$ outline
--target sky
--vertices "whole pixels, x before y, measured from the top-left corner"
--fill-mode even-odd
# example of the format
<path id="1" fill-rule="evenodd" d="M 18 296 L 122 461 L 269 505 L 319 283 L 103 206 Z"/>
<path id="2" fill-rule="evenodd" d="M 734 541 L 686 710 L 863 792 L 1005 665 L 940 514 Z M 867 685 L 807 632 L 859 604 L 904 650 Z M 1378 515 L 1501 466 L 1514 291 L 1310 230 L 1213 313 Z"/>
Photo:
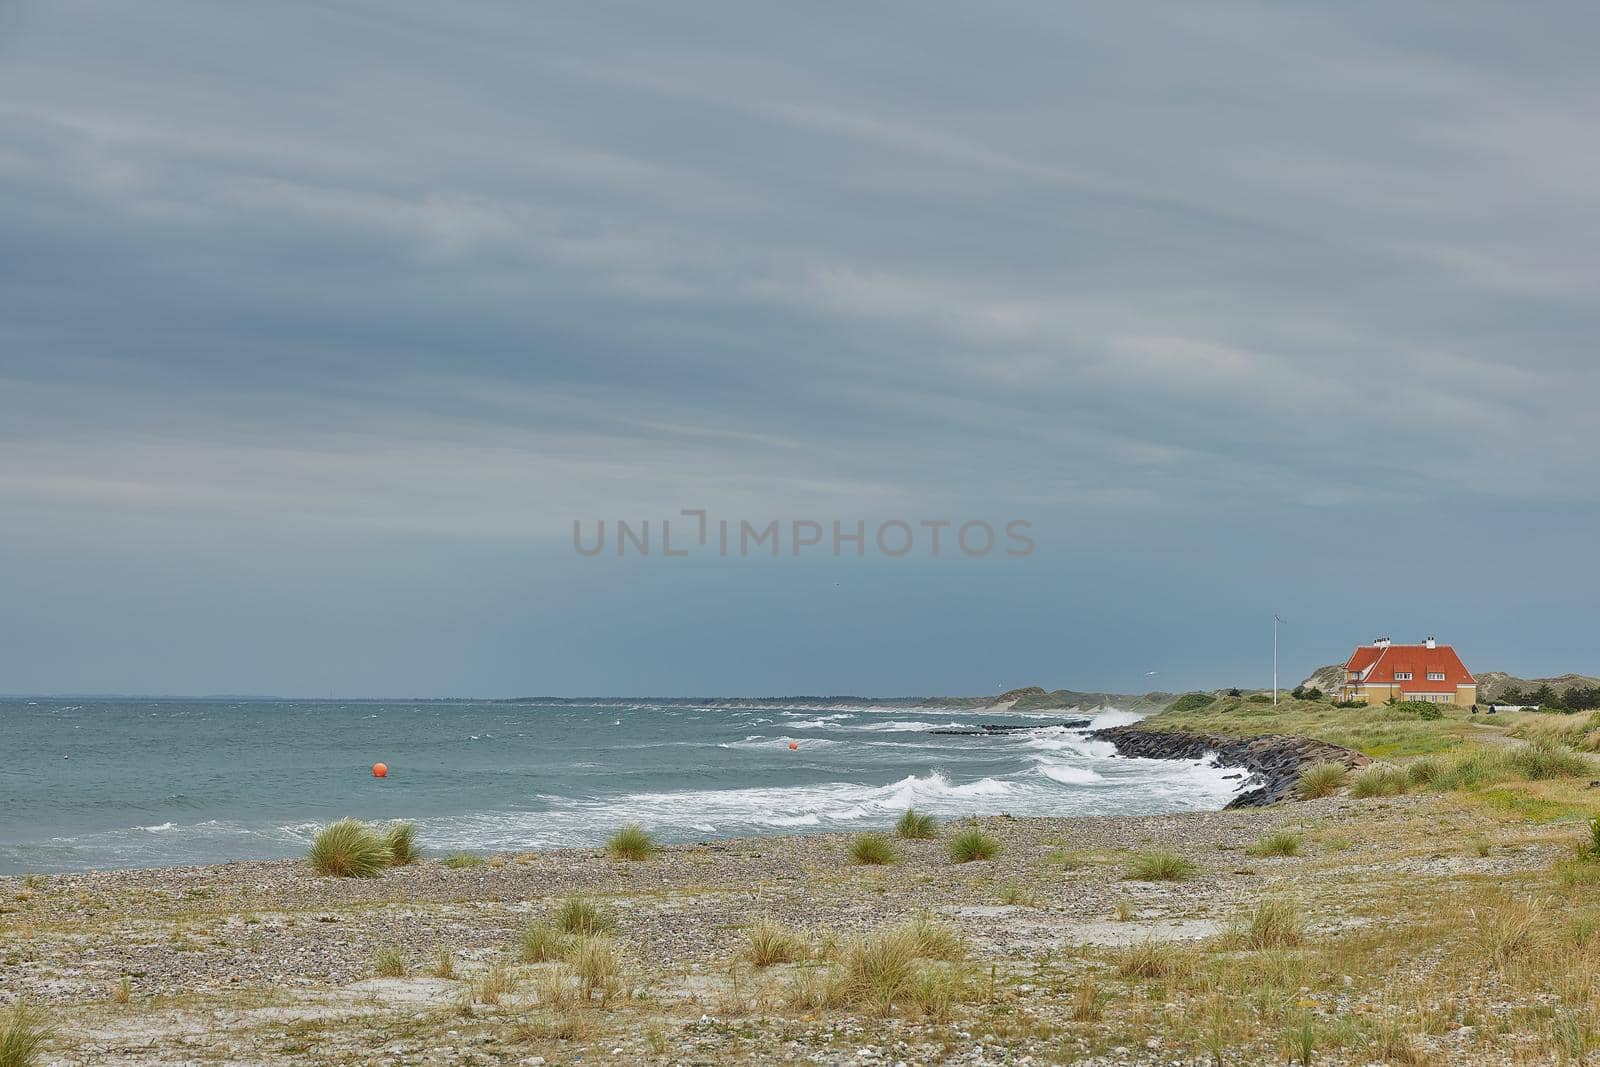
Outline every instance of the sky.
<path id="1" fill-rule="evenodd" d="M 1390 4 L 729 4 L 143 3 L 0 0 L 0 692 L 424 696 L 984 693 L 1026 684 L 1114 691 L 1271 684 L 1274 612 L 1286 683 L 1380 635 L 1452 642 L 1474 670 L 1598 673 L 1594 533 L 1600 513 L 1600 250 L 1598 11 L 1592 5 Z M 715 552 L 717 521 L 776 522 L 780 551 Z M 653 526 L 652 553 L 614 552 L 617 520 Z M 1000 533 L 993 552 L 968 555 L 949 541 L 969 521 Z M 662 520 L 680 547 L 698 522 L 704 510 L 712 535 L 683 556 L 661 553 Z M 791 549 L 796 520 L 826 532 L 820 548 Z M 574 549 L 594 536 L 603 519 L 613 542 L 591 557 Z M 832 553 L 831 523 L 867 536 Z"/>

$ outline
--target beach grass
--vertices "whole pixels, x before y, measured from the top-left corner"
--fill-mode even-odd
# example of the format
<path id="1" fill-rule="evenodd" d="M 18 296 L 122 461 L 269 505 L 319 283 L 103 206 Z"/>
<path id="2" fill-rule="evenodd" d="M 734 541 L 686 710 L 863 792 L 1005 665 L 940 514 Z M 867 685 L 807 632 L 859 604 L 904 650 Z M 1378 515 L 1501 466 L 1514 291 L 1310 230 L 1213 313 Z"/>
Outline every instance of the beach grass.
<path id="1" fill-rule="evenodd" d="M 1398 767 L 1383 765 L 1374 765 L 1365 768 L 1355 775 L 1351 785 L 1350 795 L 1357 798 L 1390 797 L 1404 794 L 1407 790 L 1408 785 L 1406 773 Z"/>
<path id="2" fill-rule="evenodd" d="M 386 839 L 364 823 L 352 818 L 344 818 L 327 825 L 316 834 L 308 855 L 311 866 L 322 875 L 338 877 L 378 877 L 390 864 L 390 847 Z"/>
<path id="3" fill-rule="evenodd" d="M 752 924 L 747 932 L 748 942 L 746 954 L 753 966 L 760 968 L 778 964 L 795 962 L 807 956 L 807 943 L 805 937 L 793 930 L 764 917 Z"/>
<path id="4" fill-rule="evenodd" d="M 580 998 L 586 1002 L 593 1000 L 598 993 L 602 1007 L 608 1002 L 620 986 L 623 968 L 609 934 L 597 933 L 577 937 L 569 948 L 565 961 L 570 966 L 578 981 Z"/>
<path id="5" fill-rule="evenodd" d="M 586 936 L 612 932 L 616 929 L 617 921 L 613 912 L 608 908 L 586 897 L 575 895 L 564 898 L 552 917 L 555 927 L 565 933 Z"/>
<path id="6" fill-rule="evenodd" d="M 454 953 L 448 947 L 441 947 L 437 951 L 432 972 L 433 977 L 444 979 L 455 979 L 456 973 Z"/>
<path id="7" fill-rule="evenodd" d="M 1252 844 L 1247 850 L 1250 855 L 1261 857 L 1288 857 L 1298 855 L 1303 842 L 1303 835 L 1291 831 L 1281 830 L 1264 836 Z"/>
<path id="8" fill-rule="evenodd" d="M 1256 950 L 1264 950 L 1294 947 L 1302 944 L 1305 938 L 1304 926 L 1299 911 L 1293 902 L 1282 898 L 1267 898 L 1258 903 L 1248 920 L 1235 926 L 1223 939 L 1224 946 Z"/>
<path id="9" fill-rule="evenodd" d="M 375 976 L 383 978 L 398 978 L 405 977 L 407 973 L 407 967 L 404 955 L 399 949 L 392 947 L 381 947 L 374 953 L 372 966 Z"/>
<path id="10" fill-rule="evenodd" d="M 442 866 L 451 869 L 467 869 L 480 867 L 488 865 L 488 859 L 476 853 L 462 851 L 450 854 L 439 861 Z"/>
<path id="11" fill-rule="evenodd" d="M 1153 882 L 1184 881 L 1197 873 L 1198 867 L 1193 861 L 1171 852 L 1157 851 L 1138 854 L 1132 858 L 1126 867 L 1125 876 L 1128 880 Z"/>
<path id="12" fill-rule="evenodd" d="M 914 809 L 907 809 L 896 823 L 895 832 L 900 838 L 919 840 L 936 838 L 938 834 L 938 822 L 932 815 L 918 812 Z"/>
<path id="13" fill-rule="evenodd" d="M 390 851 L 390 866 L 405 866 L 420 863 L 421 855 L 416 843 L 416 826 L 409 822 L 396 822 L 386 828 L 383 836 Z"/>
<path id="14" fill-rule="evenodd" d="M 1302 770 L 1298 782 L 1298 794 L 1303 799 L 1316 799 L 1332 795 L 1345 785 L 1349 770 L 1341 763 L 1330 761 L 1314 763 Z"/>
<path id="15" fill-rule="evenodd" d="M 20 1000 L 0 1017 L 0 1067 L 33 1067 L 40 1062 L 44 1047 L 55 1032 L 42 1010 Z"/>
<path id="16" fill-rule="evenodd" d="M 613 834 L 606 846 L 606 851 L 610 858 L 629 861 L 645 861 L 657 852 L 659 847 L 650 834 L 637 823 L 626 825 Z"/>
<path id="17" fill-rule="evenodd" d="M 1002 846 L 998 839 L 987 834 L 977 827 L 969 827 L 958 832 L 949 839 L 946 846 L 949 858 L 955 863 L 960 864 L 994 859 L 1000 853 Z"/>
<path id="18" fill-rule="evenodd" d="M 560 959 L 566 955 L 570 942 L 570 936 L 549 922 L 535 921 L 524 926 L 520 933 L 518 942 L 519 956 L 523 962 L 537 963 Z"/>
<path id="19" fill-rule="evenodd" d="M 886 865 L 898 862 L 899 855 L 891 839 L 883 834 L 873 833 L 866 833 L 853 838 L 848 847 L 848 852 L 851 862 L 858 865 Z"/>

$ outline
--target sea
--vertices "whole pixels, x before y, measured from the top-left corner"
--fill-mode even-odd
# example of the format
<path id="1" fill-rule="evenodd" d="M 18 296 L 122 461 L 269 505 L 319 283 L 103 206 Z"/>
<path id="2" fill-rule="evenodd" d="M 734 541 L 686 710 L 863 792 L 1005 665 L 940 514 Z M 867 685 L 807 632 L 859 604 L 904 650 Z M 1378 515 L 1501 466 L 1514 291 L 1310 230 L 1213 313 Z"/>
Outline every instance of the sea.
<path id="1" fill-rule="evenodd" d="M 0 701 L 0 874 L 187 865 L 301 856 L 318 827 L 338 817 L 414 821 L 425 852 L 539 850 L 600 844 L 618 827 L 636 821 L 665 842 L 887 828 L 910 806 L 945 820 L 971 815 L 1062 816 L 1160 813 L 1221 808 L 1242 785 L 1237 773 L 1200 761 L 1125 759 L 1087 733 L 1094 728 L 1136 721 L 1138 714 L 1113 707 L 1016 712 L 860 700 L 552 700 L 505 702 L 28 699 Z M 377 761 L 390 768 L 386 779 L 371 774 Z"/>

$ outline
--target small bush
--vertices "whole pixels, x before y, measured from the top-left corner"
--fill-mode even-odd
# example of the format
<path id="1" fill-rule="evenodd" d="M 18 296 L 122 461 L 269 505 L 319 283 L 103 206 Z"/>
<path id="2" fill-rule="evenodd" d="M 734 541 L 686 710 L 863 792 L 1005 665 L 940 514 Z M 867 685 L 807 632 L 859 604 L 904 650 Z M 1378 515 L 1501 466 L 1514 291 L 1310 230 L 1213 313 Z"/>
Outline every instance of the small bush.
<path id="1" fill-rule="evenodd" d="M 899 855 L 891 840 L 884 835 L 875 833 L 861 834 L 852 840 L 848 848 L 849 857 L 852 863 L 860 865 L 879 865 L 892 864 L 898 861 Z"/>
<path id="2" fill-rule="evenodd" d="M 941 1021 L 949 1017 L 952 1006 L 964 998 L 967 985 L 967 977 L 963 970 L 950 966 L 928 965 L 919 968 L 912 977 L 906 999 L 926 1020 Z"/>
<path id="3" fill-rule="evenodd" d="M 612 932 L 616 927 L 616 919 L 610 910 L 582 896 L 570 896 L 563 901 L 554 914 L 555 926 L 566 933 L 588 936 Z"/>
<path id="4" fill-rule="evenodd" d="M 774 964 L 794 962 L 806 957 L 807 945 L 804 937 L 792 930 L 768 919 L 760 919 L 749 928 L 747 956 L 755 967 L 766 967 Z"/>
<path id="5" fill-rule="evenodd" d="M 474 853 L 466 852 L 457 852 L 446 857 L 440 861 L 443 866 L 452 869 L 465 869 L 485 866 L 488 862 L 484 857 Z"/>
<path id="6" fill-rule="evenodd" d="M 384 833 L 384 839 L 390 853 L 390 866 L 404 866 L 418 863 L 421 857 L 415 841 L 415 826 L 407 821 L 390 825 Z"/>
<path id="7" fill-rule="evenodd" d="M 522 929 L 519 938 L 519 955 L 523 962 L 538 963 L 562 958 L 567 954 L 571 939 L 559 929 L 547 922 L 531 922 Z"/>
<path id="8" fill-rule="evenodd" d="M 1303 839 L 1300 834 L 1288 831 L 1278 831 L 1267 835 L 1257 841 L 1247 849 L 1250 855 L 1261 857 L 1286 857 L 1298 855 Z"/>
<path id="9" fill-rule="evenodd" d="M 4 1017 L 4 1021 L 0 1023 L 0 1067 L 33 1067 L 39 1060 L 42 1049 L 53 1033 L 53 1029 L 46 1021 L 43 1014 L 25 1002 L 18 1002 Z"/>
<path id="10" fill-rule="evenodd" d="M 1259 903 L 1248 922 L 1235 928 L 1226 940 L 1245 948 L 1258 950 L 1291 947 L 1301 944 L 1304 939 L 1304 930 L 1298 911 L 1291 902 L 1280 899 L 1268 899 Z"/>
<path id="11" fill-rule="evenodd" d="M 906 839 L 931 839 L 937 837 L 937 820 L 931 815 L 919 813 L 912 809 L 908 809 L 897 822 L 895 829 L 897 836 Z"/>
<path id="12" fill-rule="evenodd" d="M 651 835 L 637 824 L 629 824 L 617 831 L 608 842 L 606 852 L 614 859 L 633 861 L 647 860 L 658 851 L 658 847 Z"/>
<path id="13" fill-rule="evenodd" d="M 342 818 L 318 831 L 307 856 L 311 865 L 320 874 L 338 877 L 378 877 L 389 864 L 391 854 L 387 841 L 362 822 L 351 818 Z"/>
<path id="14" fill-rule="evenodd" d="M 1181 713 L 1201 710 L 1210 706 L 1216 701 L 1216 696 L 1207 693 L 1195 692 L 1185 694 L 1179 697 L 1170 704 L 1166 710 L 1175 713 Z"/>
<path id="15" fill-rule="evenodd" d="M 1124 898 L 1118 901 L 1116 906 L 1115 913 L 1117 921 L 1122 922 L 1130 922 L 1136 917 L 1137 913 L 1135 906 L 1131 900 Z"/>
<path id="16" fill-rule="evenodd" d="M 407 972 L 407 968 L 404 956 L 397 948 L 389 947 L 377 949 L 373 958 L 373 971 L 376 976 L 384 978 L 397 978 L 404 977 Z"/>
<path id="17" fill-rule="evenodd" d="M 1386 797 L 1404 794 L 1407 788 L 1406 774 L 1398 768 L 1390 766 L 1376 765 L 1365 768 L 1355 776 L 1351 789 L 1351 795 L 1359 798 Z"/>
<path id="18" fill-rule="evenodd" d="M 952 861 L 959 864 L 977 861 L 986 861 L 995 858 L 1000 852 L 1002 846 L 997 839 L 986 834 L 976 826 L 963 830 L 951 837 L 947 844 L 947 852 Z"/>
<path id="19" fill-rule="evenodd" d="M 1195 863 L 1181 856 L 1168 852 L 1155 852 L 1138 855 L 1131 860 L 1126 870 L 1126 879 L 1140 881 L 1183 881 L 1194 875 L 1198 869 Z"/>
<path id="20" fill-rule="evenodd" d="M 1315 799 L 1330 796 L 1345 785 L 1348 772 L 1343 764 L 1331 761 L 1317 762 L 1305 768 L 1300 774 L 1298 784 L 1298 793 L 1302 799 Z"/>
<path id="21" fill-rule="evenodd" d="M 1255 693 L 1245 698 L 1248 702 L 1256 704 L 1271 704 L 1271 698 L 1268 694 Z"/>

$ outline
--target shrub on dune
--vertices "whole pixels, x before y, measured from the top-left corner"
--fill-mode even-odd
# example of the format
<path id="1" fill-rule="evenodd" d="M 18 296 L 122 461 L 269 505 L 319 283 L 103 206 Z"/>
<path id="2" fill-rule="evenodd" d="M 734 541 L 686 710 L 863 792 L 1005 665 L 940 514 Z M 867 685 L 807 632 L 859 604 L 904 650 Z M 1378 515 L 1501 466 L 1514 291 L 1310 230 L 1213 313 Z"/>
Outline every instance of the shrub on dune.
<path id="1" fill-rule="evenodd" d="M 395 866 L 404 866 L 418 863 L 421 857 L 415 841 L 415 825 L 408 822 L 401 822 L 390 825 L 383 836 L 390 852 L 390 865 Z"/>
<path id="2" fill-rule="evenodd" d="M 853 839 L 849 846 L 849 856 L 852 862 L 859 865 L 879 865 L 892 864 L 898 861 L 899 856 L 891 840 L 882 834 L 870 833 L 860 835 Z"/>
<path id="3" fill-rule="evenodd" d="M 653 837 L 638 824 L 629 824 L 617 831 L 608 842 L 606 851 L 611 858 L 632 861 L 642 861 L 651 857 L 658 849 Z"/>
<path id="4" fill-rule="evenodd" d="M 1347 768 L 1341 763 L 1328 761 L 1316 763 L 1303 770 L 1299 778 L 1298 791 L 1301 799 L 1315 799 L 1330 796 L 1345 785 L 1347 774 Z"/>
<path id="5" fill-rule="evenodd" d="M 308 857 L 313 868 L 321 874 L 339 877 L 377 877 L 389 866 L 391 858 L 390 844 L 384 838 L 360 821 L 350 818 L 343 818 L 323 828 L 314 839 Z"/>
<path id="6" fill-rule="evenodd" d="M 906 839 L 931 839 L 937 837 L 937 822 L 932 815 L 919 813 L 909 808 L 896 823 L 895 832 L 899 837 Z"/>
<path id="7" fill-rule="evenodd" d="M 952 861 L 959 864 L 977 861 L 987 861 L 997 856 L 1001 850 L 1001 843 L 975 826 L 961 831 L 950 838 L 947 844 L 947 852 Z"/>

